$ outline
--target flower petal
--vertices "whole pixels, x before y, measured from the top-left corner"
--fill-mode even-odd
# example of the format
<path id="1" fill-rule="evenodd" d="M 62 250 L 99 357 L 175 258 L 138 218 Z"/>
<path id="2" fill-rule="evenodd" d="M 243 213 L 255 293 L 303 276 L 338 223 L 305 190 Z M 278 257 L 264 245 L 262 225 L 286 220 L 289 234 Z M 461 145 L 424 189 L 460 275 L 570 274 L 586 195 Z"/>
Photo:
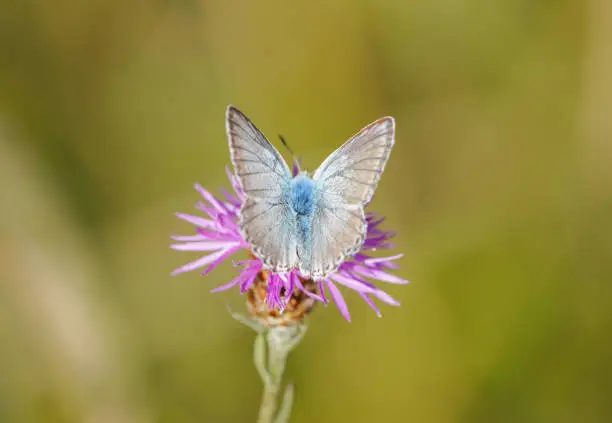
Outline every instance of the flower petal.
<path id="1" fill-rule="evenodd" d="M 211 271 L 219 265 L 231 255 L 238 251 L 242 247 L 239 245 L 234 247 L 222 250 L 217 253 L 211 255 L 219 254 L 215 259 L 201 274 L 201 276 L 205 276 Z"/>
<path id="2" fill-rule="evenodd" d="M 241 201 L 244 197 L 240 183 L 231 170 L 227 165 L 226 168 L 226 173 L 234 190 Z"/>
<path id="3" fill-rule="evenodd" d="M 318 301 L 325 302 L 327 301 L 322 297 L 311 292 L 306 289 L 305 288 L 301 282 L 301 280 L 298 275 L 294 272 L 291 273 L 294 282 L 298 289 L 308 296 Z"/>
<path id="4" fill-rule="evenodd" d="M 409 283 L 409 281 L 398 277 L 394 275 L 385 272 L 381 270 L 374 269 L 370 269 L 362 266 L 356 266 L 354 270 L 359 273 L 367 277 L 373 278 L 385 282 L 395 284 L 405 284 Z"/>
<path id="5" fill-rule="evenodd" d="M 338 272 L 331 275 L 330 276 L 333 280 L 349 288 L 359 292 L 367 292 L 374 293 L 375 289 L 365 284 L 358 280 L 352 278 L 347 274 Z"/>
<path id="6" fill-rule="evenodd" d="M 244 274 L 241 274 L 229 283 L 220 286 L 210 291 L 212 293 L 214 293 L 224 291 L 229 289 L 232 288 L 240 283 L 243 278 Z"/>
<path id="7" fill-rule="evenodd" d="M 320 280 L 318 282 L 318 288 L 320 293 L 321 299 L 322 297 L 322 301 L 326 306 L 328 303 L 328 299 L 326 298 L 325 291 L 325 287 L 324 282 L 326 282 L 328 281 Z"/>
<path id="8" fill-rule="evenodd" d="M 219 213 L 215 210 L 207 205 L 202 201 L 198 201 L 195 206 L 198 210 L 202 211 L 206 214 L 212 219 L 216 221 L 218 219 Z"/>
<path id="9" fill-rule="evenodd" d="M 197 191 L 209 202 L 217 212 L 221 213 L 225 213 L 225 210 L 218 201 L 209 191 L 205 189 L 200 185 L 196 183 L 194 186 Z"/>
<path id="10" fill-rule="evenodd" d="M 171 239 L 178 241 L 186 242 L 203 241 L 208 240 L 208 238 L 200 234 L 199 234 L 194 235 L 180 236 L 171 235 Z"/>
<path id="11" fill-rule="evenodd" d="M 182 213 L 174 213 L 179 218 L 195 225 L 202 228 L 215 229 L 215 223 L 211 220 L 200 217 Z"/>
<path id="12" fill-rule="evenodd" d="M 376 314 L 379 318 L 383 316 L 382 315 L 379 309 L 374 302 L 369 296 L 368 294 L 361 292 L 359 293 L 369 306 L 374 310 Z"/>
<path id="13" fill-rule="evenodd" d="M 259 271 L 260 270 L 255 270 L 251 268 L 250 268 L 243 270 L 244 279 L 240 286 L 240 292 L 243 293 L 247 291 L 253 284 L 256 278 Z"/>
<path id="14" fill-rule="evenodd" d="M 224 189 L 221 189 L 221 192 L 228 201 L 231 206 L 230 211 L 234 211 L 238 209 L 241 205 L 241 201 L 235 196 L 230 192 Z"/>
<path id="15" fill-rule="evenodd" d="M 170 248 L 180 251 L 212 251 L 220 249 L 224 249 L 232 247 L 239 246 L 240 244 L 234 241 L 227 242 L 211 241 L 204 241 L 200 242 L 190 242 L 182 244 L 174 244 L 170 245 Z"/>
<path id="16" fill-rule="evenodd" d="M 234 234 L 225 232 L 226 233 L 216 232 L 213 230 L 208 230 L 200 228 L 196 228 L 196 231 L 201 235 L 205 237 L 210 240 L 228 240 L 239 241 L 242 239 Z"/>
<path id="17" fill-rule="evenodd" d="M 368 266 L 372 266 L 376 264 L 384 262 L 388 262 L 402 258 L 405 254 L 399 254 L 394 256 L 375 258 L 367 258 L 362 261 Z"/>
<path id="18" fill-rule="evenodd" d="M 394 306 L 398 306 L 401 304 L 400 303 L 384 291 L 378 289 L 374 292 L 373 296 L 374 295 L 379 299 L 387 304 Z"/>
<path id="19" fill-rule="evenodd" d="M 344 299 L 341 293 L 335 285 L 330 281 L 326 279 L 327 287 L 329 288 L 331 296 L 336 305 L 341 313 L 349 323 L 351 321 L 350 314 L 348 308 Z"/>
<path id="20" fill-rule="evenodd" d="M 291 278 L 291 273 L 278 273 L 279 277 L 282 282 L 282 286 L 285 290 L 283 297 L 288 301 L 291 297 L 293 293 L 295 285 L 292 276 Z"/>
<path id="21" fill-rule="evenodd" d="M 208 265 L 216 261 L 226 253 L 226 250 L 220 250 L 220 251 L 204 256 L 181 267 L 173 271 L 171 274 L 174 275 L 185 272 L 194 270 Z"/>

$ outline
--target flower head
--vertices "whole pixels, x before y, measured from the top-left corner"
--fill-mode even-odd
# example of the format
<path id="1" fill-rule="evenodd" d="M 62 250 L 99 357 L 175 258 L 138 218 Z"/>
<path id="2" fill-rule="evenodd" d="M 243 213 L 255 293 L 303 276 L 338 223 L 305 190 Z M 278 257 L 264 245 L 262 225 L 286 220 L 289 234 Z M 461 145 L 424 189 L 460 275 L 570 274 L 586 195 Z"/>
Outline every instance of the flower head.
<path id="1" fill-rule="evenodd" d="M 380 318 L 381 314 L 373 299 L 376 298 L 385 303 L 396 306 L 400 304 L 388 294 L 377 287 L 369 279 L 394 284 L 405 284 L 407 281 L 388 272 L 398 267 L 395 261 L 403 256 L 402 254 L 378 258 L 367 255 L 373 251 L 391 248 L 395 245 L 389 241 L 396 233 L 381 230 L 380 226 L 384 219 L 372 213 L 366 213 L 367 235 L 361 250 L 353 256 L 346 259 L 337 270 L 325 279 L 315 282 L 302 276 L 297 269 L 284 273 L 275 273 L 265 269 L 262 261 L 249 254 L 249 259 L 234 264 L 241 269 L 237 277 L 230 282 L 215 288 L 211 292 L 218 292 L 239 286 L 241 293 L 249 292 L 251 304 L 260 304 L 252 300 L 264 291 L 266 297 L 262 299 L 266 310 L 277 316 L 287 309 L 297 309 L 307 313 L 312 307 L 312 300 L 328 303 L 330 297 L 345 318 L 350 322 L 350 315 L 344 298 L 337 286 L 341 285 L 357 292 L 376 313 Z M 243 238 L 238 226 L 238 214 L 244 198 L 239 183 L 230 170 L 226 168 L 234 193 L 222 191 L 223 198 L 216 197 L 198 184 L 194 186 L 204 199 L 195 205 L 206 217 L 180 213 L 176 216 L 194 225 L 197 234 L 184 236 L 171 236 L 177 243 L 170 245 L 174 250 L 206 252 L 206 255 L 175 270 L 172 275 L 203 268 L 202 275 L 206 275 L 231 256 L 241 250 L 249 251 L 250 246 Z M 309 298 L 309 307 L 296 307 L 295 300 Z M 300 172 L 299 164 L 295 162 L 293 169 L 294 176 Z M 251 310 L 254 315 L 261 312 L 260 308 L 252 306 Z"/>

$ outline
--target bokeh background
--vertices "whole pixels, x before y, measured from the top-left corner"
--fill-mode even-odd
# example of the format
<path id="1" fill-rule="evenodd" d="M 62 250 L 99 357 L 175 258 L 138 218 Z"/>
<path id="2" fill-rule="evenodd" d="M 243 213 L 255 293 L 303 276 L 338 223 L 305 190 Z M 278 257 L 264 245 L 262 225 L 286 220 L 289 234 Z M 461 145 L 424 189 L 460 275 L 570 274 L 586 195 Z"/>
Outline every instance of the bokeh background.
<path id="1" fill-rule="evenodd" d="M 348 324 L 334 306 L 314 310 L 308 335 L 291 357 L 286 376 L 298 386 L 292 422 L 609 422 L 612 418 L 612 58 L 612 4 L 609 0 L 239 1 L 6 0 L 0 3 L 0 380 L 0 422 L 40 423 L 254 422 L 262 388 L 251 361 L 253 333 L 230 318 L 226 306 L 241 309 L 244 298 L 234 291 L 211 295 L 208 290 L 231 279 L 235 271 L 228 263 L 203 279 L 196 272 L 170 278 L 169 271 L 197 257 L 168 249 L 170 234 L 190 234 L 193 228 L 173 216 L 174 211 L 192 212 L 198 195 L 191 186 L 196 181 L 211 189 L 228 186 L 223 166 L 229 164 L 223 113 L 230 102 L 245 111 L 276 145 L 280 132 L 311 170 L 354 132 L 380 116 L 393 115 L 397 120 L 396 146 L 371 208 L 388 216 L 386 228 L 399 230 L 397 250 L 405 253 L 399 275 L 412 281 L 411 285 L 384 287 L 403 304 L 399 309 L 385 306 L 380 320 L 356 294 L 344 290 L 354 319 Z"/>

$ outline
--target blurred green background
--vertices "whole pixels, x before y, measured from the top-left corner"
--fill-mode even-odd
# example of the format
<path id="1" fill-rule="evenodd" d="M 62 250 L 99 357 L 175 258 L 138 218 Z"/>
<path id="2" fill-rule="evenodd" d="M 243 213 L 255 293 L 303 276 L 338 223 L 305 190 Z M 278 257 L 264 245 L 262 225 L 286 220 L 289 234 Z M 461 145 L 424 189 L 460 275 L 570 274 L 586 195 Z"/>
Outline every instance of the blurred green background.
<path id="1" fill-rule="evenodd" d="M 412 281 L 408 286 L 383 287 L 402 302 L 400 309 L 384 306 L 379 320 L 358 295 L 343 289 L 354 319 L 347 324 L 335 307 L 318 307 L 312 315 L 310 332 L 291 358 L 286 376 L 298 385 L 293 422 L 608 422 L 612 420 L 612 99 L 612 2 L 606 0 L 263 1 L 224 1 L 10 0 L 0 3 L 0 413 L 0 422 L 144 423 L 149 422 L 254 422 L 262 388 L 251 361 L 253 333 L 230 318 L 225 306 L 241 309 L 244 298 L 234 291 L 211 295 L 208 290 L 231 279 L 235 271 L 228 263 L 203 279 L 196 272 L 170 278 L 170 271 L 198 256 L 169 250 L 169 234 L 190 234 L 193 228 L 173 216 L 174 211 L 192 212 L 199 195 L 191 187 L 196 180 L 208 188 L 228 187 L 224 167 L 229 163 L 223 112 L 230 102 L 245 111 L 276 145 L 280 132 L 311 170 L 359 128 L 384 115 L 397 117 L 396 146 L 371 208 L 388 216 L 385 228 L 399 231 L 397 250 L 405 253 L 399 275 Z"/>

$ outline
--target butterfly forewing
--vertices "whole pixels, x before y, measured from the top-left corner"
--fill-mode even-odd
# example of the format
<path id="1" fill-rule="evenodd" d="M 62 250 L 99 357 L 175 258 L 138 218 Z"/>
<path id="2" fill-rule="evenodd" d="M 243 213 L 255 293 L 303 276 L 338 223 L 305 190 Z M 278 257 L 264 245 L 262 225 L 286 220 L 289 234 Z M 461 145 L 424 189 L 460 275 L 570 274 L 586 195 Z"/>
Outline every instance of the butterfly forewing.
<path id="1" fill-rule="evenodd" d="M 231 159 L 237 176 L 241 184 L 243 192 L 248 196 L 255 198 L 280 198 L 291 182 L 291 172 L 279 153 L 266 138 L 244 114 L 230 105 L 227 110 L 226 119 L 226 126 L 229 142 Z"/>
<path id="2" fill-rule="evenodd" d="M 376 121 L 364 128 L 329 156 L 321 165 L 314 174 L 314 178 L 321 190 L 326 202 L 338 204 L 365 206 L 370 202 L 383 171 L 394 143 L 394 120 L 390 116 Z"/>
<path id="3" fill-rule="evenodd" d="M 227 110 L 226 123 L 232 162 L 243 192 L 246 198 L 241 208 L 239 225 L 245 239 L 250 245 L 254 254 L 274 271 L 285 272 L 297 265 L 297 236 L 296 219 L 287 202 L 291 183 L 291 172 L 279 153 L 266 138 L 245 115 L 231 105 Z"/>

